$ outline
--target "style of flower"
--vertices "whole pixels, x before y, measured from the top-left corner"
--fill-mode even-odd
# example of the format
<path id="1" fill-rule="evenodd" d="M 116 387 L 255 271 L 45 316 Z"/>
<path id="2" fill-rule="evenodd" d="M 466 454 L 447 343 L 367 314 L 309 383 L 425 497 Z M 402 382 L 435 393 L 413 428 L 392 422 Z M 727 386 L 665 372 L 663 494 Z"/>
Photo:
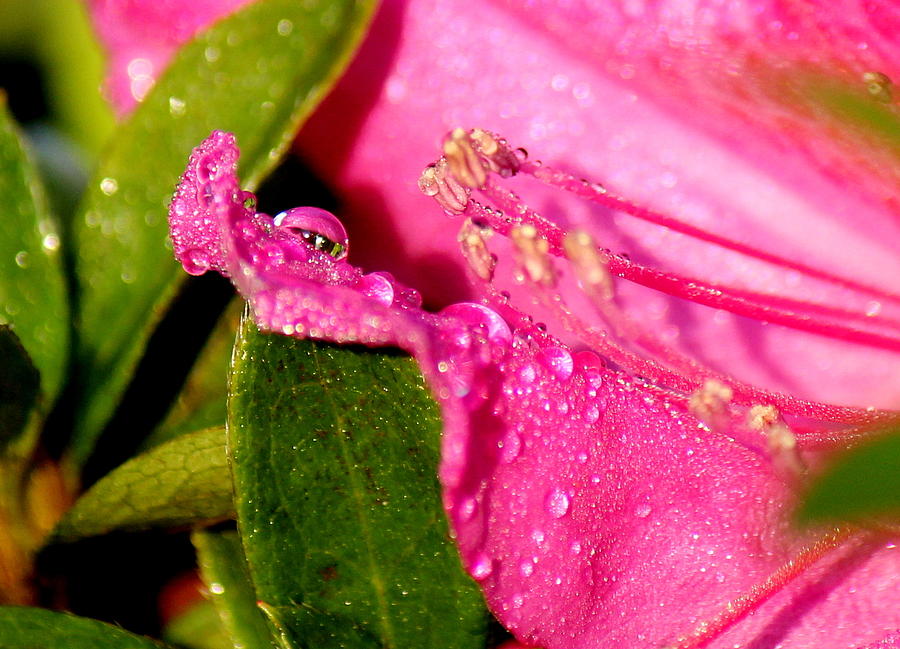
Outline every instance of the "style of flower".
<path id="1" fill-rule="evenodd" d="M 565 229 L 527 206 L 505 185 L 513 176 L 652 221 L 667 218 L 613 195 L 602 187 L 536 162 L 489 131 L 456 129 L 444 140 L 442 157 L 423 172 L 418 186 L 447 212 L 463 218 L 459 241 L 472 276 L 487 303 L 457 303 L 435 314 L 422 309 L 419 294 L 381 271 L 365 274 L 347 261 L 350 245 L 344 228 L 331 214 L 315 208 L 295 208 L 273 218 L 255 211 L 255 196 L 241 190 L 235 171 L 238 153 L 233 136 L 216 131 L 194 151 L 169 211 L 174 253 L 190 274 L 214 270 L 229 276 L 251 306 L 259 327 L 284 334 L 343 342 L 399 346 L 415 356 L 441 406 L 445 424 L 440 471 L 445 506 L 466 568 L 481 586 L 495 615 L 521 642 L 549 648 L 632 647 L 895 647 L 900 615 L 891 604 L 900 590 L 900 566 L 894 543 L 879 533 L 839 530 L 798 533 L 787 523 L 791 494 L 820 450 L 845 445 L 889 412 L 819 404 L 757 389 L 699 364 L 617 305 L 613 276 L 825 337 L 843 336 L 879 348 L 893 339 L 862 327 L 853 313 L 706 285 L 691 278 L 656 271 L 597 246 L 583 228 Z M 719 237 L 716 245 L 776 264 L 794 263 Z M 548 324 L 538 323 L 521 308 L 522 296 L 538 304 Z M 502 274 L 515 278 L 515 295 L 496 288 Z M 710 237 L 684 224 L 666 222 L 687 236 Z M 841 283 L 840 277 L 819 272 L 820 282 Z M 818 272 L 792 264 L 798 274 Z"/>

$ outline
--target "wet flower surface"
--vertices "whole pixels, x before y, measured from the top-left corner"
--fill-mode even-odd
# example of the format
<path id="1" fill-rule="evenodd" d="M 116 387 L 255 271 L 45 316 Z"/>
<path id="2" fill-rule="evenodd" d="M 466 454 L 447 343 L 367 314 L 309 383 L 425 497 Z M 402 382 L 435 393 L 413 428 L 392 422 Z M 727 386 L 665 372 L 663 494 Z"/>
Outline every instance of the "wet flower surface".
<path id="1" fill-rule="evenodd" d="M 172 205 L 169 217 L 176 254 L 190 273 L 213 269 L 228 275 L 252 305 L 258 325 L 273 332 L 344 342 L 400 346 L 415 355 L 444 411 L 445 431 L 440 471 L 445 503 L 465 566 L 482 587 L 494 613 L 522 642 L 549 647 L 594 647 L 617 641 L 632 646 L 733 646 L 840 647 L 891 646 L 900 621 L 894 607 L 883 605 L 900 587 L 894 543 L 874 533 L 827 532 L 798 534 L 786 522 L 791 492 L 817 449 L 846 443 L 850 434 L 832 432 L 836 423 L 860 425 L 888 415 L 879 412 L 827 406 L 751 388 L 687 361 L 616 308 L 610 275 L 635 272 L 630 261 L 598 248 L 584 231 L 559 229 L 505 190 L 502 178 L 521 174 L 588 198 L 608 196 L 601 188 L 531 161 L 488 131 L 454 131 L 444 142 L 444 157 L 424 172 L 419 186 L 449 212 L 463 215 L 460 244 L 489 305 L 460 302 L 435 315 L 422 309 L 419 295 L 384 273 L 362 274 L 343 254 L 352 247 L 335 218 L 318 210 L 298 209 L 273 218 L 255 212 L 254 196 L 241 191 L 234 171 L 238 153 L 232 136 L 218 131 L 195 150 Z M 490 256 L 508 236 L 513 275 L 526 293 L 557 319 L 548 325 L 571 339 L 566 344 L 518 308 L 515 298 L 495 289 L 494 278 L 510 260 Z M 581 297 L 628 342 L 655 349 L 655 359 L 635 355 L 568 308 L 569 297 Z M 471 200 L 476 188 L 494 207 Z"/>

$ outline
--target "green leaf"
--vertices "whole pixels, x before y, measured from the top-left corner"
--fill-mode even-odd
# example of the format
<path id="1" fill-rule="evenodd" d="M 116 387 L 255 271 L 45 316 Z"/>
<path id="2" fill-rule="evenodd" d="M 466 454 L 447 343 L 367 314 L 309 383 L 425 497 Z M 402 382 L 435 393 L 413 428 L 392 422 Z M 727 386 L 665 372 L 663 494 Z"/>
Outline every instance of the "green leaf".
<path id="1" fill-rule="evenodd" d="M 53 542 L 64 542 L 117 530 L 133 530 L 165 526 L 182 526 L 200 521 L 221 520 L 233 516 L 233 504 L 231 483 L 224 443 L 224 429 L 218 427 L 180 436 L 131 459 L 94 484 L 75 504 L 58 524 L 52 536 Z"/>
<path id="2" fill-rule="evenodd" d="M 440 413 L 412 359 L 395 353 L 337 346 L 260 333 L 247 318 L 239 333 L 232 372 L 228 430 L 239 524 L 258 599 L 285 647 L 483 648 L 487 615 L 478 588 L 462 570 L 455 546 L 450 541 L 436 477 L 441 429 Z"/>
<path id="3" fill-rule="evenodd" d="M 9 649 L 160 649 L 165 646 L 148 638 L 136 635 L 114 626 L 94 620 L 37 608 L 19 607 L 0 607 L 0 648 Z"/>
<path id="4" fill-rule="evenodd" d="M 883 520 L 895 524 L 900 520 L 900 427 L 895 427 L 880 434 L 875 438 L 839 455 L 813 482 L 803 498 L 796 514 L 798 521 L 804 524 L 845 521 L 865 523 L 874 520 Z"/>
<path id="5" fill-rule="evenodd" d="M 262 0 L 216 25 L 180 50 L 164 76 L 114 137 L 97 174 L 90 185 L 76 223 L 78 275 L 81 299 L 79 363 L 83 366 L 83 410 L 79 412 L 72 448 L 73 459 L 80 463 L 88 457 L 98 434 L 116 406 L 153 327 L 185 277 L 166 245 L 166 208 L 191 150 L 215 128 L 235 132 L 242 150 L 240 175 L 251 190 L 273 166 L 301 124 L 337 79 L 360 41 L 375 6 L 375 0 Z"/>
<path id="6" fill-rule="evenodd" d="M 47 211 L 44 196 L 36 174 L 6 106 L 5 98 L 0 95 L 0 195 L 4 196 L 5 205 L 0 223 L 0 324 L 10 324 L 40 373 L 45 405 L 53 402 L 61 386 L 67 362 L 69 335 L 69 317 L 65 283 L 59 254 L 60 238 L 56 224 Z M 0 372 L 6 372 L 6 366 L 0 366 Z"/>
<path id="7" fill-rule="evenodd" d="M 230 639 L 224 629 L 215 606 L 209 600 L 203 599 L 195 602 L 167 623 L 162 632 L 163 639 L 184 649 L 234 649 L 235 645 Z"/>
<path id="8" fill-rule="evenodd" d="M 39 374 L 12 329 L 6 325 L 0 325 L 0 400 L 0 450 L 19 436 L 24 430 L 38 398 L 40 382 Z"/>
<path id="9" fill-rule="evenodd" d="M 202 576 L 225 628 L 230 635 L 234 646 L 249 649 L 272 649 L 275 645 L 264 615 L 257 605 L 257 598 L 249 573 L 240 539 L 236 531 L 196 530 L 192 537 L 197 553 Z"/>

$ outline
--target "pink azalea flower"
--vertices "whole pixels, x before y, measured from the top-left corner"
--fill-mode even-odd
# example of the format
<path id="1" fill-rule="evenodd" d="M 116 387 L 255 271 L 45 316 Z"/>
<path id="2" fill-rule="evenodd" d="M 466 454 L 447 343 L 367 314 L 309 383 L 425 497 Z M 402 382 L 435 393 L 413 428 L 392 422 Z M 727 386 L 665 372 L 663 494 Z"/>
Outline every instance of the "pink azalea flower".
<path id="1" fill-rule="evenodd" d="M 315 232 L 345 248 L 341 231 L 324 215 L 304 210 L 274 222 L 230 200 L 239 189 L 230 164 L 235 153 L 221 135 L 193 160 L 209 154 L 218 165 L 214 210 L 193 203 L 190 171 L 173 210 L 173 239 L 189 273 L 209 267 L 231 274 L 267 329 L 325 338 L 400 345 L 416 355 L 442 404 L 447 426 L 441 475 L 448 510 L 466 566 L 480 581 L 493 611 L 521 640 L 550 647 L 672 646 L 896 647 L 898 567 L 891 543 L 865 536 L 832 538 L 797 535 L 784 521 L 798 474 L 824 449 L 845 444 L 854 434 L 834 431 L 875 419 L 877 414 L 815 404 L 808 399 L 865 407 L 897 407 L 900 396 L 898 353 L 897 160 L 874 129 L 851 121 L 835 97 L 869 91 L 871 112 L 896 120 L 889 77 L 897 78 L 897 12 L 888 1 L 849 6 L 770 1 L 697 7 L 696 3 L 412 0 L 385 4 L 354 66 L 298 139 L 301 153 L 340 193 L 351 239 L 379 244 L 352 248 L 361 267 L 388 269 L 438 306 L 471 295 L 487 298 L 493 309 L 456 305 L 438 317 L 420 309 L 415 293 L 385 274 L 367 274 L 298 239 L 290 228 Z M 460 172 L 424 178 L 448 208 L 500 233 L 486 243 L 500 258 L 494 270 L 479 227 L 466 229 L 463 243 L 475 273 L 451 251 L 461 220 L 444 218 L 414 185 L 423 161 L 433 158 L 435 136 L 461 124 L 483 124 L 550 161 L 562 171 L 520 160 L 514 187 L 526 202 L 506 195 L 506 183 L 486 185 L 482 211 L 452 184 Z M 627 258 L 580 245 L 578 231 Z M 546 320 L 549 333 L 525 319 L 515 304 Z M 598 350 L 624 372 L 605 367 L 585 349 Z M 752 406 L 772 404 L 782 412 L 755 410 L 752 422 L 744 419 Z M 609 192 L 578 182 L 581 175 L 601 181 Z M 523 217 L 536 231 L 512 228 Z"/>
<path id="2" fill-rule="evenodd" d="M 450 248 L 458 223 L 436 216 L 414 185 L 422 161 L 432 158 L 436 135 L 461 124 L 484 126 L 580 175 L 591 176 L 631 202 L 664 215 L 656 223 L 627 217 L 614 205 L 570 204 L 551 194 L 535 193 L 529 203 L 560 223 L 579 223 L 607 248 L 628 253 L 635 262 L 700 282 L 752 293 L 806 318 L 818 318 L 827 304 L 853 329 L 896 320 L 900 261 L 895 253 L 897 159 L 872 144 L 872 137 L 828 109 L 821 78 L 865 91 L 864 75 L 881 99 L 890 95 L 890 83 L 872 82 L 874 72 L 897 78 L 898 17 L 891 1 L 836 7 L 809 1 L 698 6 L 679 2 L 561 2 L 557 0 L 462 3 L 457 0 L 385 1 L 367 42 L 340 85 L 300 135 L 299 152 L 335 188 L 344 202 L 341 212 L 355 240 L 379 239 L 379 246 L 358 246 L 356 258 L 365 267 L 386 269 L 420 289 L 429 305 L 478 296 Z M 720 303 L 698 304 L 624 284 L 616 292 L 633 318 L 652 322 L 673 347 L 744 381 L 812 399 L 860 406 L 897 407 L 900 391 L 896 343 L 859 344 L 835 329 L 827 337 L 773 324 L 766 318 Z M 94 14 L 113 59 L 112 87 L 122 83 L 126 61 L 159 60 L 203 23 L 204 7 L 169 12 L 179 30 L 166 29 L 144 15 L 165 16 L 160 3 L 132 0 L 94 4 Z M 125 109 L 134 99 L 125 92 L 118 104 Z"/>
<path id="3" fill-rule="evenodd" d="M 273 218 L 255 211 L 255 197 L 241 190 L 236 175 L 237 149 L 232 135 L 216 131 L 194 151 L 169 212 L 175 254 L 191 274 L 213 269 L 229 276 L 251 305 L 258 323 L 265 330 L 337 341 L 400 346 L 416 356 L 443 410 L 445 426 L 440 472 L 446 506 L 465 566 L 482 587 L 493 611 L 521 642 L 547 647 L 672 646 L 894 647 L 900 625 L 900 612 L 884 603 L 900 592 L 900 554 L 883 534 L 841 531 L 798 533 L 788 526 L 790 492 L 820 448 L 844 445 L 853 436 L 820 422 L 872 422 L 887 414 L 818 404 L 765 392 L 728 379 L 727 386 L 644 330 L 613 304 L 610 271 L 627 275 L 634 267 L 630 260 L 599 250 L 582 230 L 565 231 L 519 202 L 496 178 L 525 175 L 591 200 L 610 200 L 599 187 L 531 161 L 491 133 L 455 131 L 445 141 L 445 156 L 423 173 L 420 187 L 447 211 L 467 216 L 460 240 L 474 276 L 483 284 L 492 308 L 477 303 L 454 303 L 437 315 L 422 309 L 419 295 L 383 272 L 365 274 L 346 260 L 350 242 L 339 220 L 317 208 L 295 208 Z M 654 381 L 611 368 L 592 350 L 575 351 L 519 310 L 492 283 L 499 268 L 484 239 L 491 234 L 507 237 L 515 244 L 516 273 L 580 347 L 590 347 Z M 581 321 L 567 305 L 570 295 L 585 297 L 606 320 L 680 369 L 676 372 L 631 353 Z M 469 197 L 476 188 L 496 206 L 490 209 Z M 578 290 L 562 287 L 566 272 L 580 281 Z M 777 404 L 795 426 L 793 431 L 775 408 L 763 404 Z M 554 257 L 568 259 L 566 271 Z"/>

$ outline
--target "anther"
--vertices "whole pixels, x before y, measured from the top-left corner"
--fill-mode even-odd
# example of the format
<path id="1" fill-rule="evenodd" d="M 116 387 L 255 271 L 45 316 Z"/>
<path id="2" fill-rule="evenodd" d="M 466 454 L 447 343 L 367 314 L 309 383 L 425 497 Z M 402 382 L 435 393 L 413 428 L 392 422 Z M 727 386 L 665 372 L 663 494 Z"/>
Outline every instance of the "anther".
<path id="1" fill-rule="evenodd" d="M 771 405 L 754 405 L 747 412 L 747 424 L 750 429 L 761 432 L 765 435 L 769 451 L 777 467 L 790 475 L 795 476 L 803 474 L 806 470 L 806 465 L 799 453 L 796 437 L 787 424 L 776 407 Z"/>
<path id="2" fill-rule="evenodd" d="M 517 250 L 517 260 L 527 276 L 534 283 L 545 286 L 553 286 L 556 280 L 555 273 L 549 253 L 549 243 L 546 239 L 539 236 L 536 228 L 529 223 L 513 228 L 509 234 Z"/>
<path id="3" fill-rule="evenodd" d="M 492 230 L 478 226 L 467 218 L 459 230 L 458 237 L 464 257 L 475 274 L 481 279 L 490 282 L 493 278 L 496 261 L 487 248 L 486 239 L 493 234 Z"/>
<path id="4" fill-rule="evenodd" d="M 425 168 L 418 181 L 418 187 L 426 196 L 433 197 L 444 210 L 451 214 L 461 214 L 466 208 L 471 190 L 458 182 L 454 176 L 446 159 L 442 157 L 435 163 Z"/>
<path id="5" fill-rule="evenodd" d="M 729 405 L 733 397 L 733 390 L 728 386 L 714 379 L 709 379 L 689 397 L 688 406 L 694 416 L 714 431 L 723 431 L 728 429 L 731 419 L 729 409 Z"/>
<path id="6" fill-rule="evenodd" d="M 566 234 L 563 240 L 563 246 L 566 256 L 572 264 L 578 278 L 587 292 L 602 300 L 611 300 L 614 295 L 614 288 L 612 278 L 608 271 L 607 261 L 601 253 L 588 233 L 576 230 Z"/>
<path id="7" fill-rule="evenodd" d="M 885 103 L 890 103 L 893 98 L 893 84 L 890 78 L 886 75 L 880 72 L 874 71 L 868 71 L 862 74 L 862 80 L 866 85 L 867 91 L 876 99 Z"/>
<path id="8" fill-rule="evenodd" d="M 446 137 L 443 146 L 443 153 L 449 164 L 451 170 L 456 179 L 464 185 L 474 189 L 483 187 L 487 179 L 487 171 L 481 159 L 475 150 L 474 142 L 463 128 L 456 128 Z"/>

